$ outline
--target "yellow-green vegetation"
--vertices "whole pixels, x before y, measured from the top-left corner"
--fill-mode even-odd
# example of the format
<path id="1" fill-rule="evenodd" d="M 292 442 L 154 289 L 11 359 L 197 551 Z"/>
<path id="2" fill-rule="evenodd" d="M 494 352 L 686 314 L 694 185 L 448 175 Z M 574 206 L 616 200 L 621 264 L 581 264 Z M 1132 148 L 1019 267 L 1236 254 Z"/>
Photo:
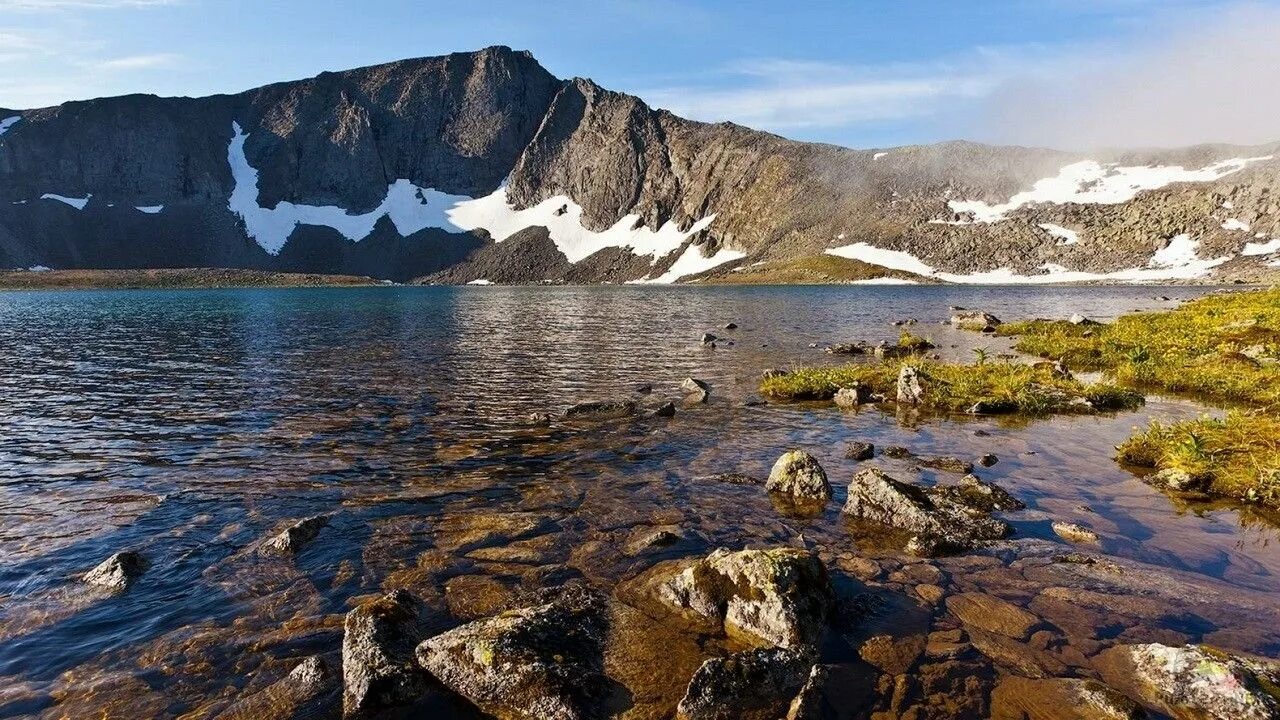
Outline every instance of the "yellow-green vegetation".
<path id="1" fill-rule="evenodd" d="M 1163 389 L 1252 405 L 1252 411 L 1231 413 L 1224 419 L 1205 418 L 1170 424 L 1155 424 L 1118 447 L 1121 462 L 1154 469 L 1156 483 L 1177 489 L 1196 489 L 1227 497 L 1280 508 L 1280 289 L 1211 295 L 1170 311 L 1127 315 L 1108 325 L 1073 325 L 1067 322 L 1037 321 L 1004 324 L 997 329 L 1001 335 L 1019 335 L 1018 350 L 1058 360 L 1071 369 L 1101 371 L 1122 385 Z"/>
<path id="2" fill-rule="evenodd" d="M 1146 430 L 1130 438 L 1118 448 L 1120 461 L 1128 464 L 1157 470 L 1157 482 L 1179 489 L 1196 489 L 1223 496 L 1280 508 L 1280 418 L 1263 412 L 1231 412 L 1223 419 L 1205 418 L 1169 424 L 1154 423 Z"/>
<path id="3" fill-rule="evenodd" d="M 1217 399 L 1249 402 L 1274 412 L 1280 408 L 1280 311 L 1280 290 L 1214 295 L 1199 299 L 1172 311 L 1127 315 L 1108 325 L 1074 325 L 1068 322 L 1039 320 L 1004 324 L 997 329 L 999 334 L 1018 336 L 1017 350 L 1057 360 L 1073 370 L 1102 371 L 1121 384 L 1197 394 Z"/>
<path id="4" fill-rule="evenodd" d="M 744 267 L 705 278 L 700 282 L 712 284 L 837 284 L 863 280 L 871 280 L 885 277 L 923 282 L 932 282 L 911 273 L 888 270 L 883 267 L 833 255 L 821 254 L 789 260 L 768 261 L 760 265 Z"/>
<path id="5" fill-rule="evenodd" d="M 916 335 L 907 330 L 903 330 L 900 335 L 898 342 L 898 346 L 910 352 L 921 352 L 932 349 L 936 346 L 930 340 Z"/>
<path id="6" fill-rule="evenodd" d="M 918 368 L 925 386 L 921 407 L 944 412 L 967 412 L 972 410 L 987 413 L 1020 412 L 1034 414 L 1091 412 L 1097 409 L 1121 409 L 1137 407 L 1143 402 L 1141 394 L 1106 384 L 1086 384 L 1060 375 L 1051 368 L 1012 363 L 987 363 L 980 365 L 965 365 L 934 362 L 909 361 L 904 363 L 851 364 L 842 366 L 799 369 L 784 375 L 769 377 L 762 381 L 761 393 L 776 399 L 803 400 L 830 399 L 839 389 L 859 384 L 890 399 L 896 398 L 898 373 L 904 364 Z"/>

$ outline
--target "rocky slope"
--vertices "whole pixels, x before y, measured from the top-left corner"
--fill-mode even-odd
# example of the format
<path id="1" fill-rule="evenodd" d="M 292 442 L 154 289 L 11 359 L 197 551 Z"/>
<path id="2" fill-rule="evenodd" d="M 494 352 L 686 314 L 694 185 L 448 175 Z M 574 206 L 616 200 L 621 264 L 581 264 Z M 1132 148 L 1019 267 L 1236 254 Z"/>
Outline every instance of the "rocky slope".
<path id="1" fill-rule="evenodd" d="M 1096 156 L 958 142 L 875 151 L 796 142 L 730 124 L 693 123 L 582 79 L 558 80 L 527 54 L 496 46 L 482 51 L 398 62 L 208 98 L 117 97 L 24 111 L 0 109 L 0 267 L 103 268 L 212 267 L 351 274 L 441 282 L 601 282 L 690 280 L 830 252 L 892 269 L 898 279 L 916 274 L 943 281 L 1158 280 L 1266 279 L 1280 266 L 1280 145 L 1251 148 L 1204 146 L 1179 150 L 1114 152 Z"/>

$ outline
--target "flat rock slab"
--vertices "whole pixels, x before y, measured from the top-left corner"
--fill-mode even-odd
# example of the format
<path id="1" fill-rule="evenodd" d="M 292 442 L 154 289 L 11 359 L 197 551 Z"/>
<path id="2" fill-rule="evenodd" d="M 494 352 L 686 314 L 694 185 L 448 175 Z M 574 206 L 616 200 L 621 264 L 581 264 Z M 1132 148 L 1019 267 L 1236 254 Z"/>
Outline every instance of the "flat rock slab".
<path id="1" fill-rule="evenodd" d="M 1001 599 L 982 593 L 963 593 L 946 598 L 946 608 L 967 626 L 976 628 L 1019 640 L 1025 640 L 1042 621 L 1037 616 Z"/>
<path id="2" fill-rule="evenodd" d="M 992 694 L 991 720 L 1138 720 L 1147 716 L 1139 705 L 1115 690 L 1097 681 L 1067 678 L 1033 679 L 1009 675 L 1001 681 Z"/>

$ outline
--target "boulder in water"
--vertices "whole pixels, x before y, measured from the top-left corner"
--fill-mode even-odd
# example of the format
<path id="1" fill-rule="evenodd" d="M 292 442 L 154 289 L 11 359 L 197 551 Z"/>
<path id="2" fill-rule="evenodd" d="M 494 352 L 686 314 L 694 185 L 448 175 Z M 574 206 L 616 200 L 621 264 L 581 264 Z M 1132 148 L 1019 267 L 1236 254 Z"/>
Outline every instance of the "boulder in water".
<path id="1" fill-rule="evenodd" d="M 832 489 L 823 468 L 813 456 L 802 450 L 792 450 L 783 454 L 775 463 L 766 482 L 765 489 L 770 492 L 789 495 L 799 499 L 825 501 L 831 498 Z"/>
<path id="2" fill-rule="evenodd" d="M 486 713 L 500 719 L 561 720 L 596 717 L 607 686 L 603 665 L 603 645 L 607 627 L 605 599 L 588 589 L 575 587 L 558 591 L 557 598 L 467 624 L 421 642 L 416 651 L 418 660 L 436 679 Z"/>
<path id="3" fill-rule="evenodd" d="M 345 618 L 342 651 L 343 673 L 343 708 L 345 717 L 370 717 L 382 710 L 413 702 L 428 690 L 427 677 L 415 661 L 414 650 L 424 634 L 425 609 L 418 600 L 405 590 L 398 590 L 364 603 L 349 612 Z"/>
<path id="4" fill-rule="evenodd" d="M 669 604 L 721 625 L 727 633 L 755 645 L 795 648 L 813 644 L 820 638 L 833 603 L 833 591 L 824 566 L 813 552 L 796 548 L 731 551 L 722 548 L 676 573 L 659 586 L 659 597 Z"/>
<path id="5" fill-rule="evenodd" d="M 595 401 L 578 403 L 567 409 L 564 414 L 565 418 L 574 419 L 601 420 L 622 418 L 634 415 L 636 411 L 636 403 L 629 400 L 612 400 L 610 401 Z"/>
<path id="6" fill-rule="evenodd" d="M 139 553 L 131 551 L 125 551 L 114 554 L 84 575 L 83 581 L 88 584 L 104 588 L 113 591 L 121 591 L 126 589 L 144 573 L 148 566 L 147 562 Z"/>
<path id="7" fill-rule="evenodd" d="M 755 649 L 705 661 L 692 677 L 685 695 L 678 705 L 677 716 L 678 720 L 776 720 L 785 716 L 792 699 L 804 686 L 812 665 L 812 653 L 782 648 Z"/>

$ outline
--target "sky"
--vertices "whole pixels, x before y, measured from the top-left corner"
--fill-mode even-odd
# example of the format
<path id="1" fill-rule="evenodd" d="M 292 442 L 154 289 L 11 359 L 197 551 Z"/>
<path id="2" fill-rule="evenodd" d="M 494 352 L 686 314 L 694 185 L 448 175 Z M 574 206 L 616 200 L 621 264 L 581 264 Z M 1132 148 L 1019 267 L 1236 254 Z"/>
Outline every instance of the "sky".
<path id="1" fill-rule="evenodd" d="M 1280 139 L 1280 0 L 965 0 L 709 0 L 411 1 L 403 0 L 0 0 L 0 107 L 29 108 L 94 97 L 138 92 L 192 96 L 239 91 L 272 82 L 376 63 L 502 45 L 529 50 L 558 77 L 588 76 L 607 88 L 638 94 L 652 105 L 700 120 L 731 121 L 798 139 L 869 148 L 954 139 L 1061 147 L 1186 145 L 1198 142 L 1264 143 Z"/>

